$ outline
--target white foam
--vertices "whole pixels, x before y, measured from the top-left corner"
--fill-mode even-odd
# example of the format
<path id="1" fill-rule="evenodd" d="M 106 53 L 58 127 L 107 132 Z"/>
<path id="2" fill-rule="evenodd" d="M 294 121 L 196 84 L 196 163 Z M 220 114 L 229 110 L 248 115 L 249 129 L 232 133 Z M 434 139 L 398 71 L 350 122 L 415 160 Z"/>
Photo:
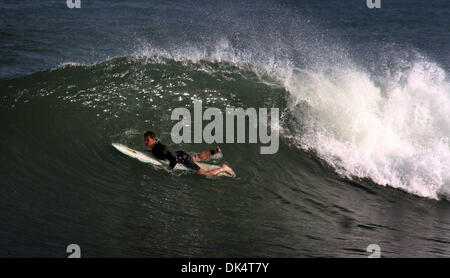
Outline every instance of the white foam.
<path id="1" fill-rule="evenodd" d="M 413 63 L 409 70 L 401 72 L 395 77 L 385 77 L 387 84 L 381 88 L 375 85 L 368 75 L 355 69 L 335 69 L 327 74 L 302 71 L 298 71 L 287 78 L 285 83 L 287 89 L 292 95 L 293 101 L 288 108 L 307 126 L 299 130 L 294 140 L 303 148 L 312 149 L 323 159 L 336 169 L 338 173 L 349 178 L 355 177 L 372 179 L 376 183 L 400 188 L 416 195 L 437 199 L 439 195 L 449 191 L 450 185 L 450 147 L 449 143 L 450 131 L 450 85 L 446 79 L 445 72 L 436 64 L 421 60 Z M 307 114 L 298 110 L 304 107 L 308 108 Z"/>

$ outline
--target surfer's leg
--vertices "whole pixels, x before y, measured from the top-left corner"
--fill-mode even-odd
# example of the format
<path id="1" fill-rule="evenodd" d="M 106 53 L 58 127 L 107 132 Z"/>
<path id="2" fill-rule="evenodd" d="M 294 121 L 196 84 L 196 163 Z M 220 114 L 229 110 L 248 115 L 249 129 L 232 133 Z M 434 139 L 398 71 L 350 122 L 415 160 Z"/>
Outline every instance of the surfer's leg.
<path id="1" fill-rule="evenodd" d="M 217 146 L 215 150 L 212 150 L 207 152 L 203 152 L 198 154 L 194 156 L 193 155 L 193 160 L 196 161 L 200 161 L 204 160 L 217 153 L 220 153 L 221 151 L 221 149 Z"/>
<path id="2" fill-rule="evenodd" d="M 207 177 L 216 176 L 220 174 L 221 173 L 225 172 L 232 176 L 234 175 L 233 171 L 230 167 L 225 164 L 223 164 L 221 168 L 208 171 L 203 170 L 203 169 L 198 170 L 198 173 Z"/>
<path id="3" fill-rule="evenodd" d="M 193 158 L 187 153 L 183 151 L 178 151 L 176 152 L 177 158 L 177 162 L 181 163 L 182 164 L 187 168 L 188 168 L 197 172 L 201 169 L 200 168 L 195 162 Z"/>

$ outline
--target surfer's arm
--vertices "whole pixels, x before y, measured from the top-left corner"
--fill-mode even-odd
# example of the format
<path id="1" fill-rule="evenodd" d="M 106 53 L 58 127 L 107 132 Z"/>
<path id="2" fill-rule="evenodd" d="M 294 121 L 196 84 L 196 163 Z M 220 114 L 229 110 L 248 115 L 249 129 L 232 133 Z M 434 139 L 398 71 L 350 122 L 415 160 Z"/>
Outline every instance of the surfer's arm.
<path id="1" fill-rule="evenodd" d="M 159 159 L 163 160 L 167 160 L 170 162 L 168 168 L 166 169 L 171 170 L 176 166 L 177 162 L 177 159 L 175 154 L 165 145 L 161 143 L 157 143 L 152 149 L 152 153 Z"/>

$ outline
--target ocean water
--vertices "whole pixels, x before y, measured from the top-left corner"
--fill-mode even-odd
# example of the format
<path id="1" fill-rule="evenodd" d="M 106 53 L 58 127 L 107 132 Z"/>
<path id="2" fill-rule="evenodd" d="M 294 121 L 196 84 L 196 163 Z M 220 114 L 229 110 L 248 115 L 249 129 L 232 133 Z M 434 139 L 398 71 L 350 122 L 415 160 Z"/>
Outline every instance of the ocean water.
<path id="1" fill-rule="evenodd" d="M 67 257 L 68 244 L 79 244 L 82 257 L 368 257 L 367 245 L 379 244 L 382 257 L 448 257 L 450 253 L 450 71 L 450 1 L 381 0 L 381 9 L 368 9 L 365 0 L 339 1 L 144 1 L 81 0 L 81 8 L 68 9 L 65 0 L 31 1 L 5 0 L 0 5 L 0 111 L 1 118 L 0 219 L 0 257 Z M 115 141 L 144 151 L 143 133 L 151 129 L 174 150 L 182 149 L 192 154 L 211 149 L 217 144 L 174 144 L 171 139 L 171 112 L 179 106 L 192 110 L 195 100 L 201 101 L 204 107 L 280 108 L 280 145 L 277 154 L 260 155 L 260 144 L 240 143 L 220 143 L 224 158 L 207 161 L 214 164 L 227 163 L 236 171 L 237 179 L 207 178 L 190 173 L 167 173 L 120 154 L 110 145 Z"/>

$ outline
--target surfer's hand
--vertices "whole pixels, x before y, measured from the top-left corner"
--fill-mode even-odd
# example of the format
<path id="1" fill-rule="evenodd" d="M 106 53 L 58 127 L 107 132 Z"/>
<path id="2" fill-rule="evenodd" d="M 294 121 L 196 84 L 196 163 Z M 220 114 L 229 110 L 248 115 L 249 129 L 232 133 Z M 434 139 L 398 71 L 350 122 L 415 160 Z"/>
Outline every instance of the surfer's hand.
<path id="1" fill-rule="evenodd" d="M 220 147 L 218 146 L 217 146 L 215 151 L 217 152 L 215 153 L 220 153 L 221 151 Z"/>

